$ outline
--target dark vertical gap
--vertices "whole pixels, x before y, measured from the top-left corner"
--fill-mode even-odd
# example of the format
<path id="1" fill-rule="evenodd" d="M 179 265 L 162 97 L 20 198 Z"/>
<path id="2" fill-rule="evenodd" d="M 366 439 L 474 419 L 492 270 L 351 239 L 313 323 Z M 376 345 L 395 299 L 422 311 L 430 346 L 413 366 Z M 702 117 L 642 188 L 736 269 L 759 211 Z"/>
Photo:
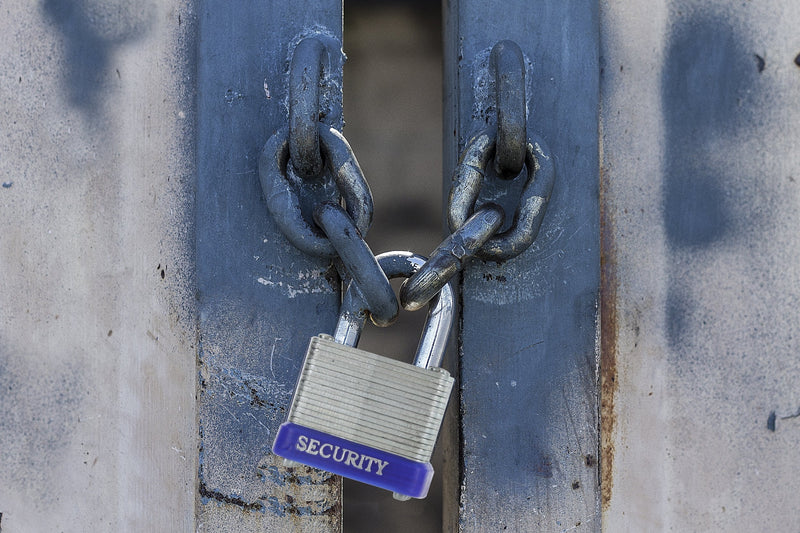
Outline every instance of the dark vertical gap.
<path id="1" fill-rule="evenodd" d="M 447 531 L 458 531 L 460 527 L 460 503 L 464 480 L 463 470 L 464 460 L 464 448 L 461 444 L 464 440 L 461 409 L 462 397 L 461 339 L 463 314 L 463 291 L 460 290 L 463 277 L 459 276 L 457 293 L 457 324 L 451 337 L 448 355 L 451 369 L 456 379 L 453 395 L 443 429 L 443 451 L 445 460 L 442 471 L 443 477 L 442 530 Z M 460 0 L 446 0 L 441 6 L 443 36 L 442 41 L 443 46 L 442 91 L 443 115 L 441 131 L 442 160 L 443 177 L 441 184 L 443 200 L 448 197 L 451 185 L 449 177 L 455 167 L 459 150 L 458 133 L 460 129 L 459 97 L 459 67 L 461 60 L 461 53 L 458 35 Z M 442 226 L 448 227 L 446 208 L 443 208 L 441 216 Z"/>
<path id="2" fill-rule="evenodd" d="M 366 238 L 374 253 L 396 250 L 409 250 L 427 256 L 442 239 L 441 212 L 442 37 L 441 7 L 432 2 L 388 0 L 373 2 L 362 0 L 346 0 L 345 5 L 344 50 L 348 57 L 344 67 L 344 133 L 353 148 L 373 192 L 375 207 L 374 223 Z M 428 496 L 425 500 L 395 501 L 390 492 L 349 480 L 344 482 L 344 532 L 351 533 L 380 531 L 385 533 L 414 531 L 418 533 L 442 531 L 442 469 L 441 446 L 437 446 L 432 462 L 436 473 Z M 403 312 L 395 324 L 387 328 L 366 327 L 359 348 L 410 362 L 421 333 L 425 311 L 413 313 Z"/>

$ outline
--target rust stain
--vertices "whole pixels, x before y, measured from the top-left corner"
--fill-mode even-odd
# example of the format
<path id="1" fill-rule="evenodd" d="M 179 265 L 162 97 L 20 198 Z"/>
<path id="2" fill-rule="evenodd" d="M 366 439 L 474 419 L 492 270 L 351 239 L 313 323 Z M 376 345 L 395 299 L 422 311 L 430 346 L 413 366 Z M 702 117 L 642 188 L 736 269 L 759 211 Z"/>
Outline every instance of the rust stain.
<path id="1" fill-rule="evenodd" d="M 600 455 L 599 467 L 601 500 L 601 510 L 606 511 L 610 502 L 613 486 L 614 432 L 616 423 L 615 402 L 615 395 L 618 388 L 616 358 L 618 333 L 617 310 L 617 296 L 618 282 L 616 270 L 617 264 L 614 230 L 613 207 L 608 196 L 608 171 L 601 164 L 600 175 L 600 222 L 601 244 L 600 361 Z"/>

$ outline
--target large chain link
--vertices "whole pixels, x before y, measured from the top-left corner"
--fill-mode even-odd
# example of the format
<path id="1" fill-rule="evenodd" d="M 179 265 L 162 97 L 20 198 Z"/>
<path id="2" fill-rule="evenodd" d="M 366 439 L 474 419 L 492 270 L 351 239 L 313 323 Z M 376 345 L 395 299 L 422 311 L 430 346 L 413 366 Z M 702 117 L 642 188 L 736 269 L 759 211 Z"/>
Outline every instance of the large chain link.
<path id="1" fill-rule="evenodd" d="M 450 235 L 431 253 L 430 258 L 418 271 L 401 286 L 400 296 L 403 307 L 408 310 L 413 311 L 421 308 L 432 298 L 461 270 L 466 259 L 474 256 L 479 248 L 496 233 L 503 223 L 504 215 L 502 208 L 492 204 L 485 204 L 468 219 L 461 228 Z"/>
<path id="2" fill-rule="evenodd" d="M 388 326 L 396 317 L 399 310 L 397 299 L 384 271 L 346 212 L 337 203 L 323 202 L 315 208 L 314 219 L 326 234 L 337 251 L 344 270 L 350 276 L 351 282 L 368 309 L 373 323 L 379 326 Z"/>
<path id="3" fill-rule="evenodd" d="M 526 133 L 524 74 L 524 65 L 521 49 L 512 41 L 501 41 L 493 47 L 490 57 L 490 64 L 494 74 L 497 111 L 497 125 L 480 132 L 469 140 L 455 169 L 448 204 L 448 223 L 452 234 L 433 251 L 427 263 L 401 286 L 400 297 L 403 307 L 410 310 L 419 309 L 464 267 L 467 260 L 471 257 L 500 262 L 515 257 L 527 249 L 537 237 L 555 181 L 555 171 L 552 158 L 546 145 L 540 138 Z M 494 204 L 478 205 L 478 199 L 486 172 L 488 162 L 494 158 L 498 176 L 505 179 L 514 179 L 523 167 L 519 162 L 521 152 L 527 175 L 511 226 L 507 231 L 497 234 L 503 222 L 503 210 Z"/>
<path id="4" fill-rule="evenodd" d="M 553 186 L 555 177 L 553 161 L 544 142 L 536 136 L 529 136 L 525 145 L 525 166 L 527 170 L 527 178 L 522 190 L 511 227 L 505 232 L 491 237 L 475 254 L 484 260 L 503 261 L 516 257 L 530 246 L 537 236 Z M 496 144 L 494 131 L 490 129 L 477 134 L 468 144 L 455 170 L 449 201 L 448 220 L 451 231 L 458 231 L 466 222 L 477 202 L 485 174 L 487 164 L 494 154 Z"/>
<path id="5" fill-rule="evenodd" d="M 293 51 L 289 77 L 289 128 L 280 129 L 266 143 L 259 157 L 259 177 L 268 208 L 273 219 L 286 238 L 296 247 L 309 255 L 336 258 L 336 264 L 345 283 L 354 283 L 374 323 L 383 326 L 390 324 L 398 315 L 399 305 L 389 281 L 363 238 L 372 223 L 373 201 L 371 192 L 351 147 L 339 131 L 320 121 L 320 90 L 329 56 L 324 44 L 318 39 L 310 37 L 300 41 Z M 301 199 L 307 203 L 310 198 L 317 199 L 312 212 L 316 223 L 306 220 L 301 207 Z M 335 187 L 327 186 L 326 173 L 332 176 Z M 339 194 L 345 200 L 345 211 L 339 206 Z M 293 176 L 289 169 L 290 162 L 300 179 Z"/>
<path id="6" fill-rule="evenodd" d="M 302 40 L 294 49 L 291 62 L 289 81 L 289 120 L 290 132 L 289 139 L 291 160 L 300 177 L 307 180 L 320 177 L 323 167 L 318 130 L 318 122 L 320 118 L 320 90 L 326 63 L 329 63 L 329 56 L 324 44 L 318 39 L 311 37 Z"/>
<path id="7" fill-rule="evenodd" d="M 521 172 L 525 159 L 525 142 L 527 137 L 524 58 L 521 50 L 517 44 L 512 41 L 505 40 L 495 44 L 490 55 L 490 66 L 495 82 L 495 95 L 497 115 L 497 137 L 495 159 L 495 169 L 498 176 L 504 179 L 513 179 Z"/>
<path id="8" fill-rule="evenodd" d="M 288 240 L 299 249 L 310 255 L 335 258 L 337 251 L 326 236 L 311 222 L 304 218 L 300 205 L 300 198 L 318 196 L 327 192 L 314 183 L 291 179 L 287 169 L 290 159 L 289 131 L 283 128 L 273 135 L 266 143 L 259 157 L 259 175 L 266 202 L 273 219 Z M 337 201 L 339 193 L 345 200 L 347 212 L 362 235 L 366 233 L 371 225 L 373 209 L 372 195 L 350 146 L 341 134 L 331 127 L 318 122 L 320 145 L 329 170 L 337 187 L 327 196 L 326 201 Z"/>

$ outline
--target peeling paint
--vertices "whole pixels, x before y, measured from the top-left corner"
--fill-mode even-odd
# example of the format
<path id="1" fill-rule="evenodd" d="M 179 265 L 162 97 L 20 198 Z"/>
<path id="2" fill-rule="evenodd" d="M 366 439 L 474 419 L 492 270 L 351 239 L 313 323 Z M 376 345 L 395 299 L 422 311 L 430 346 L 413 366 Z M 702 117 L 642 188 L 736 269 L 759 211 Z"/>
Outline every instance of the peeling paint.
<path id="1" fill-rule="evenodd" d="M 232 89 L 227 89 L 223 97 L 225 102 L 230 106 L 234 105 L 234 104 L 238 103 L 245 98 L 244 94 L 236 90 Z"/>
<path id="2" fill-rule="evenodd" d="M 285 411 L 285 406 L 290 402 L 293 391 L 293 385 L 246 372 L 233 368 L 217 366 L 205 359 L 201 364 L 201 384 L 204 394 L 211 395 L 221 394 L 228 400 L 258 409 L 265 409 L 279 413 L 278 416 L 282 416 Z"/>
<path id="3" fill-rule="evenodd" d="M 334 291 L 330 284 L 323 276 L 322 272 L 301 272 L 297 274 L 298 284 L 291 284 L 283 277 L 277 281 L 269 278 L 259 277 L 255 280 L 262 285 L 269 287 L 275 287 L 280 289 L 290 298 L 294 298 L 299 295 L 314 294 L 333 293 Z"/>
<path id="4" fill-rule="evenodd" d="M 281 458 L 271 454 L 260 462 L 255 473 L 262 482 L 264 492 L 250 499 L 240 493 L 210 488 L 204 476 L 202 461 L 200 466 L 198 491 L 203 505 L 234 506 L 247 513 L 270 514 L 279 517 L 295 516 L 304 517 L 329 517 L 337 521 L 341 514 L 340 496 L 341 486 L 338 478 L 330 473 L 304 466 L 285 467 Z"/>
<path id="5" fill-rule="evenodd" d="M 225 504 L 234 505 L 240 507 L 246 511 L 253 511 L 264 512 L 264 505 L 260 502 L 247 502 L 236 495 L 223 493 L 215 490 L 210 490 L 202 480 L 199 482 L 199 493 L 202 499 L 203 504 L 207 504 L 211 501 L 215 501 L 219 504 Z"/>

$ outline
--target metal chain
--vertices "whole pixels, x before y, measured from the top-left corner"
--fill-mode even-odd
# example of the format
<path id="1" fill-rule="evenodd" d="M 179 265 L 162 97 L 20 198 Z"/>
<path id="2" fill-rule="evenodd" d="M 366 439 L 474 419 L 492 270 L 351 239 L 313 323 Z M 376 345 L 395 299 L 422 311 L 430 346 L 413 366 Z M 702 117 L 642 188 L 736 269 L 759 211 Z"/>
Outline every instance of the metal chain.
<path id="1" fill-rule="evenodd" d="M 386 276 L 363 238 L 371 224 L 373 209 L 371 192 L 351 148 L 341 133 L 320 121 L 320 89 L 329 55 L 323 43 L 312 36 L 301 41 L 294 50 L 289 75 L 289 128 L 278 131 L 266 142 L 259 159 L 259 176 L 268 207 L 273 219 L 290 242 L 309 255 L 335 258 L 343 280 L 356 288 L 355 293 L 378 326 L 389 325 L 396 317 L 400 307 Z M 439 293 L 472 256 L 499 262 L 513 258 L 528 248 L 537 236 L 554 183 L 554 165 L 546 145 L 538 137 L 527 134 L 524 58 L 518 45 L 511 41 L 501 41 L 494 46 L 490 55 L 490 68 L 495 80 L 496 125 L 480 132 L 468 142 L 455 169 L 448 205 L 448 222 L 452 234 L 435 249 L 431 256 L 401 287 L 400 299 L 404 309 L 415 310 L 421 308 Z M 506 217 L 502 207 L 489 203 L 479 204 L 478 200 L 489 160 L 494 160 L 497 177 L 513 181 L 525 167 L 527 174 L 510 229 L 498 234 Z M 313 207 L 314 224 L 306 219 L 301 208 L 301 199 L 318 198 Z M 289 160 L 301 179 L 293 178 L 288 171 Z M 335 187 L 326 186 L 325 173 L 331 173 Z M 339 204 L 339 194 L 345 199 L 345 211 Z"/>
<path id="2" fill-rule="evenodd" d="M 399 311 L 398 301 L 384 271 L 379 265 L 377 260 L 348 215 L 339 205 L 331 202 L 323 202 L 314 209 L 314 219 L 326 234 L 337 251 L 344 268 L 339 270 L 349 275 L 351 285 L 365 303 L 373 323 L 379 326 L 387 326 L 393 322 Z"/>
<path id="3" fill-rule="evenodd" d="M 401 302 L 406 310 L 413 311 L 420 309 L 440 291 L 462 268 L 464 259 L 474 256 L 477 250 L 499 230 L 505 220 L 502 208 L 493 204 L 485 204 L 468 219 L 465 224 L 446 239 L 430 254 L 430 258 L 415 274 L 401 286 L 400 295 Z"/>
<path id="4" fill-rule="evenodd" d="M 449 328 L 442 328 L 442 322 L 450 315 L 455 304 L 453 290 L 451 284 L 445 284 L 440 292 L 431 299 L 428 318 L 416 352 L 418 355 L 425 354 L 430 357 L 438 355 L 437 359 L 427 358 L 423 359 L 415 358 L 414 365 L 426 368 L 441 366 L 441 357 L 448 340 Z M 359 297 L 354 295 L 352 290 L 347 290 L 344 295 L 338 322 L 333 336 L 347 344 L 356 345 L 364 325 L 367 308 Z M 426 261 L 426 257 L 410 252 L 386 252 L 375 257 L 379 265 L 389 278 L 408 277 L 414 274 Z"/>
<path id="5" fill-rule="evenodd" d="M 320 188 L 315 184 L 291 179 L 287 173 L 287 166 L 289 159 L 289 131 L 283 128 L 273 135 L 266 143 L 260 155 L 258 164 L 260 180 L 268 208 L 275 222 L 289 241 L 299 249 L 310 255 L 325 257 L 336 257 L 336 249 L 318 228 L 304 218 L 300 205 L 300 197 L 319 196 Z M 338 191 L 345 200 L 347 212 L 362 235 L 366 234 L 371 224 L 373 211 L 372 195 L 361 170 L 350 146 L 342 135 L 332 127 L 319 123 L 318 128 L 321 150 Z M 325 200 L 338 201 L 337 191 L 333 191 Z"/>
<path id="6" fill-rule="evenodd" d="M 490 65 L 495 81 L 495 95 L 497 114 L 497 144 L 495 158 L 495 167 L 497 175 L 504 179 L 513 179 L 521 172 L 525 159 L 525 142 L 527 137 L 525 85 L 525 71 L 523 55 L 519 46 L 514 41 L 504 40 L 496 44 L 492 49 L 490 56 Z"/>
<path id="7" fill-rule="evenodd" d="M 269 212 L 284 236 L 296 247 L 309 255 L 336 258 L 336 265 L 345 284 L 354 284 L 372 319 L 377 325 L 386 326 L 395 319 L 399 311 L 399 304 L 387 277 L 363 238 L 372 223 L 373 201 L 371 192 L 351 147 L 339 131 L 320 121 L 320 88 L 323 82 L 324 68 L 330 57 L 324 44 L 312 36 L 299 42 L 293 53 L 289 76 L 289 127 L 276 132 L 266 143 L 259 157 L 259 177 Z M 314 199 L 312 208 L 315 224 L 304 217 L 301 203 L 307 204 Z M 301 179 L 292 178 L 288 168 L 289 161 Z M 336 186 L 331 188 L 325 177 L 329 172 Z M 339 206 L 339 194 L 344 199 L 346 211 Z"/>
<path id="8" fill-rule="evenodd" d="M 553 187 L 555 176 L 553 161 L 544 142 L 536 136 L 529 136 L 525 145 L 525 164 L 527 171 L 527 177 L 517 206 L 512 225 L 506 232 L 496 235 L 487 241 L 485 245 L 477 251 L 476 255 L 484 260 L 501 261 L 511 259 L 526 250 L 536 238 Z M 470 140 L 456 168 L 449 198 L 448 221 L 451 231 L 457 231 L 464 225 L 476 204 L 484 178 L 487 164 L 494 154 L 496 143 L 494 130 L 490 129 L 481 132 Z"/>
<path id="9" fill-rule="evenodd" d="M 518 46 L 510 41 L 501 41 L 493 47 L 489 61 L 494 72 L 497 109 L 497 126 L 483 130 L 469 140 L 455 169 L 448 204 L 448 222 L 452 235 L 434 250 L 426 264 L 402 285 L 400 293 L 401 305 L 410 310 L 420 308 L 457 273 L 462 269 L 470 256 L 500 262 L 515 257 L 527 249 L 536 239 L 552 190 L 555 179 L 553 160 L 545 143 L 537 137 L 528 134 L 525 115 L 524 63 Z M 527 175 L 511 226 L 507 231 L 497 234 L 502 224 L 502 209 L 492 204 L 477 205 L 488 162 L 494 158 L 498 176 L 504 179 L 514 179 L 523 167 L 518 162 L 520 146 Z"/>
<path id="10" fill-rule="evenodd" d="M 322 173 L 323 165 L 317 124 L 320 119 L 320 88 L 323 77 L 325 63 L 329 63 L 328 51 L 320 40 L 311 37 L 302 40 L 294 49 L 291 62 L 289 81 L 289 120 L 290 130 L 289 139 L 291 160 L 300 177 L 307 180 L 319 178 Z"/>

